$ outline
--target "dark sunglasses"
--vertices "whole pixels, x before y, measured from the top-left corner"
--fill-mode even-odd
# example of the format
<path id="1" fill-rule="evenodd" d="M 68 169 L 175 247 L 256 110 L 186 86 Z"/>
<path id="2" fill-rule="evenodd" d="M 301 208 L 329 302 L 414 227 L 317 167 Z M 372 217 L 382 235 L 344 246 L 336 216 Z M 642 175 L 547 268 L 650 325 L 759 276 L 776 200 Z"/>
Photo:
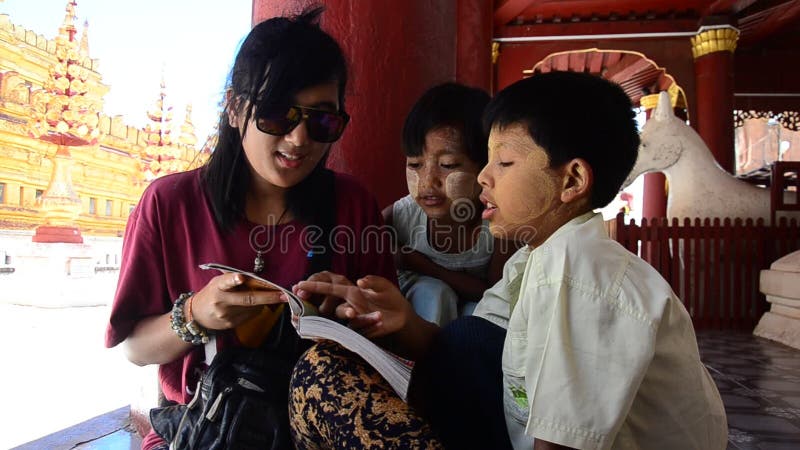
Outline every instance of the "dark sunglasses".
<path id="1" fill-rule="evenodd" d="M 255 122 L 258 129 L 264 133 L 276 136 L 282 136 L 288 134 L 305 119 L 308 136 L 315 141 L 323 143 L 329 143 L 338 140 L 343 132 L 349 120 L 349 115 L 343 111 L 334 112 L 294 105 L 285 110 L 276 110 L 257 115 Z"/>

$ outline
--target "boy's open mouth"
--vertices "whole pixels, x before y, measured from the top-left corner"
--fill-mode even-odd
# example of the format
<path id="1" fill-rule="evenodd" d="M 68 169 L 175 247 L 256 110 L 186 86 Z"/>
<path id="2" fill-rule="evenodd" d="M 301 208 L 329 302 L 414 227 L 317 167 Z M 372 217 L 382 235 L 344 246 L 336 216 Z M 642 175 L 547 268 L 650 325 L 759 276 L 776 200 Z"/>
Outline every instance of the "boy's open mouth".
<path id="1" fill-rule="evenodd" d="M 431 207 L 439 206 L 445 202 L 445 197 L 432 195 L 424 195 L 420 197 L 421 203 L 426 206 Z"/>
<path id="2" fill-rule="evenodd" d="M 482 212 L 482 219 L 486 220 L 491 219 L 491 218 L 497 209 L 497 207 L 493 204 L 492 203 L 487 201 L 487 202 L 483 203 L 485 204 L 485 208 Z"/>
<path id="3" fill-rule="evenodd" d="M 482 194 L 479 199 L 484 205 L 484 209 L 482 213 L 482 219 L 486 220 L 490 219 L 497 209 L 497 206 L 488 200 L 487 197 Z"/>

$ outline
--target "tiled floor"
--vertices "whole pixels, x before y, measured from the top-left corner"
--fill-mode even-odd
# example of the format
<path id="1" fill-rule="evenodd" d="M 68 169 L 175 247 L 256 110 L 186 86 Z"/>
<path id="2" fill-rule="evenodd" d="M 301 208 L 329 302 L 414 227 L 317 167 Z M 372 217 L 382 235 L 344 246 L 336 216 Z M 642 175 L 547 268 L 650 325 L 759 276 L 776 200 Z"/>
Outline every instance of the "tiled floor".
<path id="1" fill-rule="evenodd" d="M 726 332 L 702 332 L 697 335 L 702 358 L 716 382 L 726 408 L 729 430 L 729 440 L 728 449 L 767 449 L 771 450 L 800 449 L 800 351 L 781 344 L 744 333 Z"/>

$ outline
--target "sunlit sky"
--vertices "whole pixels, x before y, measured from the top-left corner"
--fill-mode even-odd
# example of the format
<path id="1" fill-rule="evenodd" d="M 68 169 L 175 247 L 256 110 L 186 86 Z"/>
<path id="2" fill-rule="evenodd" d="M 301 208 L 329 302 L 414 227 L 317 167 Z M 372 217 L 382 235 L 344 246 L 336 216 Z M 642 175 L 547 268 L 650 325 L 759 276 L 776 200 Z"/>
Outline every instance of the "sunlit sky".
<path id="1" fill-rule="evenodd" d="M 176 132 L 183 121 L 186 104 L 192 103 L 192 119 L 200 145 L 217 122 L 218 107 L 229 70 L 239 44 L 250 28 L 252 0 L 78 0 L 76 9 L 78 36 L 82 35 L 84 19 L 89 21 L 89 52 L 91 57 L 99 60 L 103 83 L 111 87 L 104 99 L 104 113 L 109 116 L 124 115 L 126 124 L 141 127 L 147 123 L 146 111 L 152 107 L 159 93 L 162 73 L 167 87 L 167 104 L 173 106 L 173 124 Z M 52 39 L 63 22 L 67 0 L 6 0 L 0 3 L 0 13 L 8 14 L 11 22 Z"/>

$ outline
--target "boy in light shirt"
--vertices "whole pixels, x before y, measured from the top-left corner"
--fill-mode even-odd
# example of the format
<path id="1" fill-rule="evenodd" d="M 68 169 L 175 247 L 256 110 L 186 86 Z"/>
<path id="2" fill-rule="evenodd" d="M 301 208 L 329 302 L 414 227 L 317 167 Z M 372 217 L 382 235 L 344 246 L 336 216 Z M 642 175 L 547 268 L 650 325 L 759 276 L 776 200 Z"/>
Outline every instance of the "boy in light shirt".
<path id="1" fill-rule="evenodd" d="M 483 122 L 489 133 L 489 162 L 478 178 L 493 236 L 508 239 L 525 238 L 526 245 L 505 264 L 503 279 L 485 293 L 473 317 L 461 318 L 442 330 L 418 318 L 391 283 L 378 277 L 366 277 L 353 286 L 301 282 L 302 290 L 336 294 L 346 300 L 338 312 L 361 323 L 367 336 L 393 334 L 394 350 L 412 358 L 429 358 L 433 351 L 442 362 L 430 375 L 429 399 L 435 405 L 440 397 L 450 400 L 446 407 L 429 407 L 432 422 L 447 448 L 469 448 L 487 430 L 479 425 L 483 418 L 503 414 L 513 448 L 642 449 L 724 449 L 728 443 L 725 411 L 715 384 L 700 359 L 691 319 L 681 302 L 657 271 L 607 236 L 601 215 L 593 212 L 611 201 L 635 163 L 639 141 L 629 98 L 619 86 L 588 74 L 555 71 L 516 82 L 499 93 L 487 107 Z M 500 363 L 503 375 L 493 381 L 503 398 L 497 411 L 471 406 L 471 392 L 492 389 L 484 379 L 465 390 L 473 368 L 458 364 L 476 347 L 485 355 L 486 365 Z M 452 404 L 452 374 L 458 374 L 462 403 Z M 495 336 L 504 334 L 502 347 L 487 349 L 485 336 Z"/>

